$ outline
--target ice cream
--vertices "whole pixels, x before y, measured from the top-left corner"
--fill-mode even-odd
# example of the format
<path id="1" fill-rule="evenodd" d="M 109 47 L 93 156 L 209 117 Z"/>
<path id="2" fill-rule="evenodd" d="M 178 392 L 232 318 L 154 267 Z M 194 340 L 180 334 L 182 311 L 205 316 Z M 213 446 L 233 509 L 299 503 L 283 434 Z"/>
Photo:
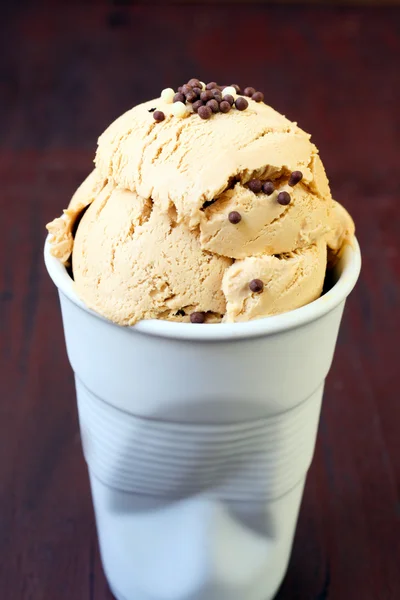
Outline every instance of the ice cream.
<path id="1" fill-rule="evenodd" d="M 142 319 L 154 318 L 193 322 L 240 321 L 269 316 L 297 308 L 318 298 L 322 290 L 327 264 L 332 265 L 346 243 L 351 243 L 355 227 L 346 210 L 332 199 L 327 178 L 317 150 L 307 133 L 263 102 L 261 93 L 247 88 L 246 99 L 233 88 L 226 90 L 192 80 L 174 95 L 173 90 L 164 90 L 160 97 L 135 107 L 117 119 L 99 138 L 94 170 L 77 190 L 63 216 L 48 224 L 53 254 L 65 263 L 71 258 L 77 294 L 89 307 L 120 325 L 132 325 Z"/>

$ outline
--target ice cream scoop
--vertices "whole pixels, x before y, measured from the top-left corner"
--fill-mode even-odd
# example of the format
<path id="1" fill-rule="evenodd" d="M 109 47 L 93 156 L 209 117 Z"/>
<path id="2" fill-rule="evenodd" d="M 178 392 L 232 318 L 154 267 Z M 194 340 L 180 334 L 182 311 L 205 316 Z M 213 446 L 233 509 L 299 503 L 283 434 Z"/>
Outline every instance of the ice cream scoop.
<path id="1" fill-rule="evenodd" d="M 292 310 L 314 300 L 321 294 L 327 266 L 333 263 L 354 236 L 354 224 L 346 211 L 332 199 L 327 178 L 316 147 L 307 133 L 263 102 L 256 91 L 244 99 L 236 87 L 206 86 L 195 80 L 177 90 L 164 90 L 158 98 L 134 107 L 111 124 L 99 138 L 94 170 L 77 190 L 63 216 L 46 226 L 52 235 L 52 253 L 65 263 L 71 258 L 77 294 L 91 308 L 120 325 L 132 325 L 142 319 L 190 320 L 194 323 L 249 320 Z M 255 280 L 260 281 L 260 289 L 250 283 Z"/>

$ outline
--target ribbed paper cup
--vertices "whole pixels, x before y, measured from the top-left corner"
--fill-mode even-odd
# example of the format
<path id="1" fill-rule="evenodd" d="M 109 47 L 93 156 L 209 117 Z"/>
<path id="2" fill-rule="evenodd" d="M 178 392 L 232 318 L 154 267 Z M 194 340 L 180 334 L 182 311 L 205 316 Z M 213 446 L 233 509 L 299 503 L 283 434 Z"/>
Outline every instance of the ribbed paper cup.
<path id="1" fill-rule="evenodd" d="M 85 456 L 88 466 L 103 564 L 111 589 L 119 600 L 268 600 L 274 597 L 286 571 L 307 471 L 313 455 L 325 377 L 330 367 L 345 301 L 357 280 L 361 264 L 358 245 L 347 247 L 337 268 L 337 282 L 324 296 L 307 306 L 285 314 L 244 323 L 196 325 L 159 321 L 144 321 L 131 328 L 120 328 L 89 310 L 76 296 L 72 281 L 62 264 L 50 255 L 48 242 L 45 248 L 45 261 L 50 275 L 59 291 L 68 356 L 75 374 L 80 424 Z"/>

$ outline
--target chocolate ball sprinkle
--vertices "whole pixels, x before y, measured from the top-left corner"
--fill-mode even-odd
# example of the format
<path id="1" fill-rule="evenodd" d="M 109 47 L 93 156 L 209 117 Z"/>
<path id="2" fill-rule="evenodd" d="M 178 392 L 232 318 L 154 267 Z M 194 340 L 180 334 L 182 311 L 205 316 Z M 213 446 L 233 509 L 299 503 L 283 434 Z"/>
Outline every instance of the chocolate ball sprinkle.
<path id="1" fill-rule="evenodd" d="M 181 93 L 182 93 L 182 87 L 184 86 L 179 86 L 178 88 L 178 92 Z"/>
<path id="2" fill-rule="evenodd" d="M 174 95 L 173 100 L 174 104 L 176 102 L 181 102 L 185 103 L 185 97 L 183 93 L 179 92 Z"/>
<path id="3" fill-rule="evenodd" d="M 232 95 L 228 94 L 224 95 L 226 96 L 223 96 L 222 100 L 228 102 L 232 106 L 234 103 L 234 99 Z"/>
<path id="4" fill-rule="evenodd" d="M 204 106 L 204 102 L 201 100 L 197 100 L 197 101 L 193 103 L 193 111 L 197 113 L 199 108 L 202 106 Z"/>
<path id="5" fill-rule="evenodd" d="M 214 98 L 213 94 L 212 94 L 211 90 L 204 90 L 206 91 L 202 91 L 200 95 L 200 99 L 205 102 Z"/>
<path id="6" fill-rule="evenodd" d="M 231 109 L 231 104 L 228 102 L 224 100 L 219 104 L 219 108 L 222 113 L 228 113 Z"/>
<path id="7" fill-rule="evenodd" d="M 210 118 L 212 114 L 212 111 L 210 107 L 206 106 L 202 106 L 198 108 L 197 114 L 204 120 L 206 120 Z"/>
<path id="8" fill-rule="evenodd" d="M 191 323 L 200 324 L 205 322 L 205 313 L 203 312 L 193 312 L 192 314 L 191 312 L 190 319 Z"/>
<path id="9" fill-rule="evenodd" d="M 248 106 L 248 102 L 245 98 L 241 97 L 238 97 L 235 102 L 235 104 L 236 108 L 240 111 L 246 110 Z"/>
<path id="10" fill-rule="evenodd" d="M 292 187 L 299 183 L 303 177 L 303 175 L 301 171 L 293 171 L 290 176 L 288 184 Z"/>
<path id="11" fill-rule="evenodd" d="M 287 205 L 290 203 L 291 199 L 291 197 L 288 192 L 284 191 L 283 191 L 278 194 L 277 199 L 278 203 L 279 203 L 282 205 Z"/>
<path id="12" fill-rule="evenodd" d="M 213 113 L 218 113 L 220 109 L 219 106 L 218 102 L 214 99 L 210 100 L 209 100 L 206 105 L 207 106 L 211 109 Z"/>
<path id="13" fill-rule="evenodd" d="M 193 91 L 189 91 L 186 95 L 186 101 L 190 103 L 191 103 L 197 100 L 198 99 L 198 95 L 192 90 Z"/>
<path id="14" fill-rule="evenodd" d="M 187 84 L 186 84 L 182 86 L 182 88 L 181 92 L 186 95 L 188 93 L 191 91 L 192 91 L 192 86 L 191 86 Z"/>
<path id="15" fill-rule="evenodd" d="M 256 92 L 255 88 L 251 87 L 246 87 L 243 92 L 244 95 L 250 97 L 252 97 Z"/>
<path id="16" fill-rule="evenodd" d="M 158 110 L 153 113 L 153 118 L 158 122 L 160 122 L 164 120 L 165 118 L 165 114 L 161 111 Z"/>
<path id="17" fill-rule="evenodd" d="M 233 87 L 236 91 L 237 94 L 241 93 L 241 90 L 239 85 L 235 84 L 231 84 L 230 88 L 231 87 Z"/>
<path id="18" fill-rule="evenodd" d="M 217 83 L 215 82 L 210 82 L 206 84 L 206 90 L 210 90 L 218 87 Z"/>
<path id="19" fill-rule="evenodd" d="M 231 211 L 228 216 L 228 220 L 233 224 L 238 224 L 241 220 L 242 218 L 239 212 L 235 211 Z"/>
<path id="20" fill-rule="evenodd" d="M 253 101 L 258 102 L 262 102 L 264 99 L 264 95 L 262 92 L 258 91 L 251 96 L 251 97 Z"/>
<path id="21" fill-rule="evenodd" d="M 202 91 L 202 88 L 200 87 L 193 87 L 193 92 L 197 94 L 199 97 Z"/>
<path id="22" fill-rule="evenodd" d="M 275 188 L 273 183 L 269 180 L 268 180 L 263 183 L 262 189 L 265 194 L 269 196 L 270 195 L 274 192 Z"/>
<path id="23" fill-rule="evenodd" d="M 213 97 L 221 96 L 221 100 L 222 98 L 222 94 L 220 89 L 216 88 L 211 90 L 210 90 L 213 95 Z"/>
<path id="24" fill-rule="evenodd" d="M 192 86 L 193 88 L 196 87 L 201 88 L 201 84 L 199 80 L 195 78 L 193 78 L 188 81 L 188 85 Z"/>
<path id="25" fill-rule="evenodd" d="M 262 292 L 264 288 L 264 284 L 262 280 L 258 279 L 252 279 L 254 280 L 250 281 L 249 286 L 250 290 L 254 293 L 260 293 Z"/>
<path id="26" fill-rule="evenodd" d="M 261 192 L 262 186 L 262 182 L 258 179 L 251 179 L 248 183 L 248 185 L 249 189 L 255 193 L 257 193 Z"/>

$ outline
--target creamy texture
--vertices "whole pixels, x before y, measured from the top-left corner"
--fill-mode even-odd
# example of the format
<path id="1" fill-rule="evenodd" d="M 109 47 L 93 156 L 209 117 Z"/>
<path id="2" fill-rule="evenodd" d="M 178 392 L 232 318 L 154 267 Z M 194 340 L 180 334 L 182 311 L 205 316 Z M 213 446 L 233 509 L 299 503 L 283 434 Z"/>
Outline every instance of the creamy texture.
<path id="1" fill-rule="evenodd" d="M 73 257 L 73 268 L 77 290 L 88 306 L 112 320 L 124 325 L 130 325 L 141 319 L 157 316 L 182 320 L 184 316 L 176 313 L 183 308 L 187 316 L 194 311 L 211 311 L 210 320 L 220 319 L 225 310 L 225 298 L 221 288 L 221 281 L 225 271 L 232 261 L 228 258 L 221 257 L 202 251 L 196 232 L 191 231 L 182 223 L 178 224 L 150 201 L 139 197 L 134 192 L 114 188 L 108 183 L 84 215 L 76 235 Z"/>
<path id="2" fill-rule="evenodd" d="M 162 318 L 185 321 L 193 311 L 207 312 L 206 321 L 242 321 L 292 310 L 317 298 L 321 294 L 327 263 L 333 264 L 345 244 L 351 242 L 355 227 L 348 213 L 332 199 L 327 178 L 317 150 L 304 131 L 268 106 L 249 99 L 248 110 L 214 114 L 207 122 L 193 113 L 182 119 L 172 115 L 172 105 L 159 98 L 135 107 L 116 120 L 99 138 L 94 170 L 76 192 L 63 216 L 47 225 L 52 237 L 52 253 L 66 263 L 71 254 L 77 294 L 94 310 L 121 325 L 131 325 L 141 319 Z M 276 190 L 270 195 L 252 192 L 246 185 L 253 177 L 273 180 Z M 290 173 L 299 169 L 304 177 L 294 188 L 288 185 Z M 249 281 L 260 278 L 265 285 L 261 293 L 250 292 Z M 291 203 L 283 207 L 277 200 L 278 192 L 287 191 L 291 197 Z M 165 119 L 157 124 L 149 111 L 153 108 L 164 111 Z M 242 221 L 233 225 L 228 218 L 230 211 L 238 211 Z M 74 241 L 75 222 L 89 205 L 79 225 Z"/>
<path id="3" fill-rule="evenodd" d="M 67 209 L 65 208 L 63 217 L 55 219 L 46 226 L 52 237 L 52 254 L 58 258 L 65 264 L 71 255 L 73 247 L 73 230 L 77 219 L 84 209 L 92 203 L 107 183 L 107 180 L 100 176 L 98 170 L 93 170 L 76 191 L 71 200 Z"/>
<path id="4" fill-rule="evenodd" d="M 330 231 L 331 214 L 333 207 L 331 202 L 323 201 L 300 184 L 292 188 L 287 185 L 281 185 L 270 197 L 261 192 L 257 194 L 238 183 L 234 188 L 223 193 L 218 201 L 207 208 L 203 213 L 200 226 L 202 246 L 206 249 L 233 258 L 242 258 L 262 254 L 279 254 L 292 251 L 312 244 Z M 280 191 L 287 191 L 292 196 L 292 202 L 284 207 L 276 201 Z M 234 209 L 242 215 L 242 222 L 233 226 L 226 217 Z"/>
<path id="5" fill-rule="evenodd" d="M 289 311 L 308 303 L 318 298 L 322 291 L 326 267 L 326 257 L 327 251 L 326 244 L 322 238 L 315 244 L 278 257 L 265 255 L 238 260 L 226 270 L 223 280 L 222 288 L 227 301 L 226 321 L 244 321 L 259 317 L 261 315 L 267 316 Z M 249 287 L 249 280 L 260 279 L 264 284 L 263 293 L 252 293 Z"/>
<path id="6" fill-rule="evenodd" d="M 159 100 L 154 100 L 135 107 L 117 119 L 100 137 L 95 161 L 100 173 L 121 187 L 136 192 L 144 198 L 152 198 L 164 211 L 172 202 L 176 207 L 179 220 L 184 220 L 192 227 L 200 222 L 202 204 L 220 195 L 234 176 L 244 184 L 254 176 L 265 177 L 272 172 L 292 171 L 301 167 L 305 183 L 313 180 L 312 165 L 317 149 L 310 141 L 310 136 L 267 105 L 249 100 L 249 108 L 242 112 L 235 110 L 226 115 L 219 113 L 206 122 L 194 114 L 182 119 L 172 116 L 171 104 L 164 104 Z M 161 110 L 167 115 L 163 123 L 156 123 L 148 111 L 154 107 Z"/>

